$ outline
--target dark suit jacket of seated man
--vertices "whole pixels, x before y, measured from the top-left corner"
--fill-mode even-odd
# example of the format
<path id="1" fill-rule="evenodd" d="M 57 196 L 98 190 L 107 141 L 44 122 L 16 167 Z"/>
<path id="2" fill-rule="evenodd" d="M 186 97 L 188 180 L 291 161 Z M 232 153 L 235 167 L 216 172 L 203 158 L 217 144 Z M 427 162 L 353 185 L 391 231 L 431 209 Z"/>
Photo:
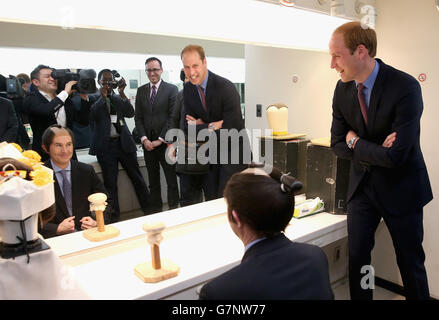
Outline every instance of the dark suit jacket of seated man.
<path id="1" fill-rule="evenodd" d="M 290 192 L 281 191 L 281 184 L 262 170 L 258 168 L 251 168 L 235 174 L 228 180 L 224 193 L 228 208 L 227 213 L 231 228 L 244 244 L 246 250 L 240 264 L 209 282 L 202 287 L 199 299 L 216 300 L 285 300 L 289 299 L 302 300 L 332 300 L 334 296 L 330 284 L 327 258 L 322 249 L 313 245 L 292 242 L 282 233 L 292 218 L 294 207 L 294 195 Z"/>

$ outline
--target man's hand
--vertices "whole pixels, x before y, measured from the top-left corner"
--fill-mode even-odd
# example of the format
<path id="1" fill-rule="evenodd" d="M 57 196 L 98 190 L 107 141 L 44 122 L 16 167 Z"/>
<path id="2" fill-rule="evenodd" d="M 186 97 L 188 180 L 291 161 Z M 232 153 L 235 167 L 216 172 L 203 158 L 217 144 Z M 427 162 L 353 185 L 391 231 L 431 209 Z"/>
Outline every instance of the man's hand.
<path id="1" fill-rule="evenodd" d="M 205 124 L 205 122 L 200 118 L 196 119 L 193 117 L 189 115 L 186 115 L 186 120 L 189 126 L 190 125 L 198 125 Z"/>
<path id="2" fill-rule="evenodd" d="M 152 151 L 154 148 L 151 141 L 147 139 L 146 139 L 143 141 L 143 145 L 147 151 Z"/>
<path id="3" fill-rule="evenodd" d="M 81 229 L 83 230 L 93 228 L 97 226 L 97 222 L 90 217 L 89 216 L 85 216 L 87 217 L 84 217 L 80 220 L 81 224 Z"/>
<path id="4" fill-rule="evenodd" d="M 58 226 L 56 234 L 59 235 L 75 232 L 75 227 L 74 216 L 73 216 L 63 220 Z"/>
<path id="5" fill-rule="evenodd" d="M 100 92 L 103 99 L 105 100 L 107 97 L 108 92 L 106 87 L 104 86 L 103 85 L 100 89 Z"/>
<path id="6" fill-rule="evenodd" d="M 222 128 L 223 120 L 220 120 L 218 121 L 210 123 L 213 124 L 213 128 L 214 126 L 213 130 L 215 130 L 215 131 L 220 129 Z"/>
<path id="7" fill-rule="evenodd" d="M 163 143 L 161 140 L 157 139 L 157 140 L 152 141 L 152 145 L 154 149 L 155 148 L 159 146 Z"/>
<path id="8" fill-rule="evenodd" d="M 176 148 L 174 144 L 170 144 L 169 146 L 168 144 L 167 152 L 168 158 L 174 163 L 175 163 L 177 159 L 176 158 Z"/>
<path id="9" fill-rule="evenodd" d="M 382 145 L 384 147 L 388 148 L 392 147 L 394 142 L 396 139 L 396 132 L 391 133 L 389 136 L 388 135 Z"/>
<path id="10" fill-rule="evenodd" d="M 346 144 L 354 137 L 358 135 L 353 131 L 351 130 L 350 129 L 346 136 Z"/>
<path id="11" fill-rule="evenodd" d="M 81 93 L 79 94 L 82 100 L 84 100 L 88 101 L 89 99 L 88 98 L 88 94 Z"/>
<path id="12" fill-rule="evenodd" d="M 125 79 L 122 77 L 120 81 L 122 85 L 118 86 L 118 91 L 120 96 L 124 98 L 125 96 L 124 90 L 127 84 L 126 83 Z"/>
<path id="13" fill-rule="evenodd" d="M 72 89 L 72 86 L 78 82 L 76 81 L 72 81 L 74 80 L 67 82 L 64 89 L 64 92 L 65 90 L 70 97 L 70 95 L 73 91 L 77 91 Z"/>

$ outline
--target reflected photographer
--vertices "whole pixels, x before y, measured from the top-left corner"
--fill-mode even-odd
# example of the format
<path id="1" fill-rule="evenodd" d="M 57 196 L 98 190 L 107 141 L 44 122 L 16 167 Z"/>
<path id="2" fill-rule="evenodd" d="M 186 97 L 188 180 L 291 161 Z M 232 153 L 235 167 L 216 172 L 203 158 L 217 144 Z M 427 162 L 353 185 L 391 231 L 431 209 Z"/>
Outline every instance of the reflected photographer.
<path id="1" fill-rule="evenodd" d="M 45 65 L 39 65 L 32 71 L 31 76 L 32 85 L 36 88 L 24 98 L 24 109 L 27 113 L 29 117 L 29 121 L 33 132 L 33 138 L 32 149 L 40 154 L 43 161 L 48 160 L 48 155 L 42 150 L 42 134 L 48 127 L 54 124 L 58 124 L 62 126 L 71 129 L 74 121 L 78 122 L 84 125 L 88 125 L 88 120 L 91 104 L 86 93 L 79 93 L 81 97 L 81 107 L 79 111 L 76 110 L 70 97 L 73 92 L 78 91 L 73 87 L 79 82 L 76 80 L 70 80 L 65 83 L 62 90 L 58 90 L 58 80 L 53 78 L 52 74 L 54 69 Z M 77 159 L 75 152 L 72 159 Z"/>

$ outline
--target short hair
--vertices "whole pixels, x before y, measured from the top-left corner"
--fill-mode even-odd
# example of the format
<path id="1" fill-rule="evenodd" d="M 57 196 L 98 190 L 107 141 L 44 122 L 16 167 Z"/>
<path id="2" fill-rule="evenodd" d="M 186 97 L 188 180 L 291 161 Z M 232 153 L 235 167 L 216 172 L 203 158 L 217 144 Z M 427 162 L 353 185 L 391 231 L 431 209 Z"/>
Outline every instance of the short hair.
<path id="1" fill-rule="evenodd" d="M 367 26 L 364 28 L 360 22 L 349 22 L 342 25 L 335 30 L 333 34 L 340 33 L 343 35 L 345 45 L 350 51 L 352 55 L 360 44 L 364 45 L 368 50 L 369 56 L 372 58 L 376 56 L 377 48 L 377 39 L 375 30 Z"/>
<path id="2" fill-rule="evenodd" d="M 161 70 L 162 68 L 162 63 L 158 58 L 154 57 L 152 57 L 148 58 L 145 62 L 145 65 L 152 61 L 157 61 L 159 63 Z"/>
<path id="3" fill-rule="evenodd" d="M 232 210 L 235 210 L 241 220 L 260 236 L 271 237 L 282 231 L 284 231 L 293 216 L 294 210 L 294 194 L 291 192 L 282 192 L 280 183 L 269 176 L 245 172 L 243 173 L 235 173 L 227 182 L 224 192 L 224 197 L 227 203 L 229 219 L 233 221 Z"/>
<path id="4" fill-rule="evenodd" d="M 17 75 L 16 78 L 20 78 L 24 80 L 26 84 L 27 83 L 31 82 L 31 81 L 28 75 L 24 73 L 21 73 Z"/>
<path id="5" fill-rule="evenodd" d="M 109 69 L 105 69 L 101 70 L 98 74 L 98 79 L 97 77 L 98 82 L 99 82 L 103 73 L 106 72 L 110 73 L 114 76 L 111 70 Z"/>
<path id="6" fill-rule="evenodd" d="M 54 69 L 46 65 L 39 64 L 33 71 L 32 71 L 30 75 L 31 75 L 31 80 L 39 80 L 40 76 L 40 71 L 43 69 L 49 69 L 54 70 Z"/>
<path id="7" fill-rule="evenodd" d="M 62 126 L 58 124 L 54 124 L 50 126 L 49 126 L 44 132 L 42 136 L 42 144 L 48 152 L 55 136 L 57 132 L 51 129 L 55 128 L 62 129 L 63 129 L 67 131 L 70 136 L 72 140 L 73 146 L 75 145 L 74 135 L 72 131 L 68 128 Z"/>
<path id="8" fill-rule="evenodd" d="M 183 55 L 183 54 L 187 52 L 192 52 L 194 51 L 198 53 L 200 57 L 200 58 L 203 62 L 205 58 L 205 52 L 202 46 L 196 45 L 195 45 L 189 44 L 191 45 L 187 45 L 181 52 L 181 56 L 180 54 L 181 60 Z"/>

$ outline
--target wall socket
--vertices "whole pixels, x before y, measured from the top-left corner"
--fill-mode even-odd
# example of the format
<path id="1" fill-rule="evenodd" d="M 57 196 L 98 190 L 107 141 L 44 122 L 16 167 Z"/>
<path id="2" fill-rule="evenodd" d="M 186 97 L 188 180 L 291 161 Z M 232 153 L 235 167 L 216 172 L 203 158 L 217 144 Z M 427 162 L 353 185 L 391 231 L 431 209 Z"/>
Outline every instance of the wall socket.
<path id="1" fill-rule="evenodd" d="M 262 106 L 261 104 L 257 104 L 256 107 L 256 117 L 262 117 Z"/>
<path id="2" fill-rule="evenodd" d="M 340 260 L 341 254 L 341 246 L 337 246 L 334 248 L 333 255 L 333 262 L 338 262 L 336 261 Z"/>

